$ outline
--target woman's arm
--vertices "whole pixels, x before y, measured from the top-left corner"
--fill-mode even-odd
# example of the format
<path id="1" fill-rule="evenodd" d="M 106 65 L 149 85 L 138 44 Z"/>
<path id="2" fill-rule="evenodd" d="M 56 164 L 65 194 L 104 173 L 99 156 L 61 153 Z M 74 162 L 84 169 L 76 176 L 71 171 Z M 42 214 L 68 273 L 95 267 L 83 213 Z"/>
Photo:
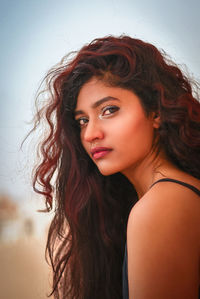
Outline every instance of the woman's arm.
<path id="1" fill-rule="evenodd" d="M 172 190 L 170 184 L 166 183 L 164 188 L 159 186 L 153 188 L 135 205 L 130 214 L 128 223 L 127 234 L 128 266 L 129 294 L 129 299 L 193 299 L 198 297 L 199 274 L 199 229 L 200 223 L 199 219 L 200 213 L 200 198 L 194 194 L 190 190 L 186 190 L 180 186 L 173 186 Z"/>

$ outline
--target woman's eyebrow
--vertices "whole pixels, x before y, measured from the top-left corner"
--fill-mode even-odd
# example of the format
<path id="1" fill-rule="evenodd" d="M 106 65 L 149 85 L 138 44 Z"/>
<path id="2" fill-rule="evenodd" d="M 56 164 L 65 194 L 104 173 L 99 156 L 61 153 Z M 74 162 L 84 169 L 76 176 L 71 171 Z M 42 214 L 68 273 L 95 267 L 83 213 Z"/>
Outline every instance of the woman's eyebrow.
<path id="1" fill-rule="evenodd" d="M 98 107 L 105 102 L 109 101 L 110 100 L 114 100 L 119 101 L 119 99 L 114 97 L 108 96 L 106 97 L 105 97 L 97 101 L 91 105 L 91 109 L 92 108 L 94 109 Z M 74 116 L 76 116 L 80 114 L 84 114 L 84 111 L 82 110 L 78 110 L 74 111 Z"/>

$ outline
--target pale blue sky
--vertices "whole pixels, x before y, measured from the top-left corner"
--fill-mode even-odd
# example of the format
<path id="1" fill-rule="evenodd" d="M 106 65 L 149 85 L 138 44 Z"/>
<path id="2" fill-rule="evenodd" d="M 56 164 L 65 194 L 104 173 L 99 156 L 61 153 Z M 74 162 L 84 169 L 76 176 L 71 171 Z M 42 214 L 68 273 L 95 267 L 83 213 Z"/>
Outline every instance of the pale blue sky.
<path id="1" fill-rule="evenodd" d="M 142 0 L 138 1 L 118 0 L 89 1 L 72 0 L 30 0 L 23 1 L 17 0 L 0 0 L 0 41 L 1 45 L 0 66 L 0 94 L 1 98 L 0 123 L 0 136 L 1 140 L 0 147 L 0 191 L 8 192 L 17 198 L 30 193 L 30 168 L 32 157 L 27 157 L 26 152 L 19 152 L 20 143 L 28 130 L 27 122 L 31 119 L 33 112 L 35 92 L 41 80 L 49 68 L 60 60 L 69 51 L 78 49 L 84 44 L 97 37 L 101 37 L 110 34 L 119 35 L 124 33 L 150 42 L 163 49 L 172 56 L 177 63 L 183 63 L 187 65 L 191 73 L 200 79 L 200 60 L 199 56 L 200 44 L 200 0 L 182 1 Z"/>

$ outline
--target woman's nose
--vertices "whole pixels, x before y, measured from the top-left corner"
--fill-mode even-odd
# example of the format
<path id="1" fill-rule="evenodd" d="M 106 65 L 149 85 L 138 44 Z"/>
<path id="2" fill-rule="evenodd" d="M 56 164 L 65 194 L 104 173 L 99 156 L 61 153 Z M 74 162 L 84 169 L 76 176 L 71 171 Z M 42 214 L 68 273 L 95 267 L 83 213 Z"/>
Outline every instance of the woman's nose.
<path id="1" fill-rule="evenodd" d="M 83 134 L 83 137 L 86 142 L 93 142 L 93 141 L 98 139 L 102 139 L 104 138 L 104 134 L 102 129 L 100 125 L 96 122 L 89 122 L 86 127 Z"/>

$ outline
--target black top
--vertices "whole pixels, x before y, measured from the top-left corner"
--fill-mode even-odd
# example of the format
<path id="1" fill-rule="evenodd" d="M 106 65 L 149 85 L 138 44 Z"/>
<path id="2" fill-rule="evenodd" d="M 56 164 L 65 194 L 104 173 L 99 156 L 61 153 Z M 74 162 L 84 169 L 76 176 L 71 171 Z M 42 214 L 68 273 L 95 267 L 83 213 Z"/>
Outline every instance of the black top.
<path id="1" fill-rule="evenodd" d="M 125 252 L 123 266 L 123 299 L 129 299 L 128 286 L 128 280 L 127 263 L 127 249 L 125 244 Z M 200 196 L 200 190 L 193 186 L 187 183 L 177 180 L 168 178 L 164 178 L 157 181 L 153 184 L 152 183 L 151 187 L 157 183 L 160 182 L 173 182 L 184 186 L 190 189 L 196 193 L 196 194 Z M 199 294 L 198 298 L 200 299 L 200 287 L 199 290 Z"/>

